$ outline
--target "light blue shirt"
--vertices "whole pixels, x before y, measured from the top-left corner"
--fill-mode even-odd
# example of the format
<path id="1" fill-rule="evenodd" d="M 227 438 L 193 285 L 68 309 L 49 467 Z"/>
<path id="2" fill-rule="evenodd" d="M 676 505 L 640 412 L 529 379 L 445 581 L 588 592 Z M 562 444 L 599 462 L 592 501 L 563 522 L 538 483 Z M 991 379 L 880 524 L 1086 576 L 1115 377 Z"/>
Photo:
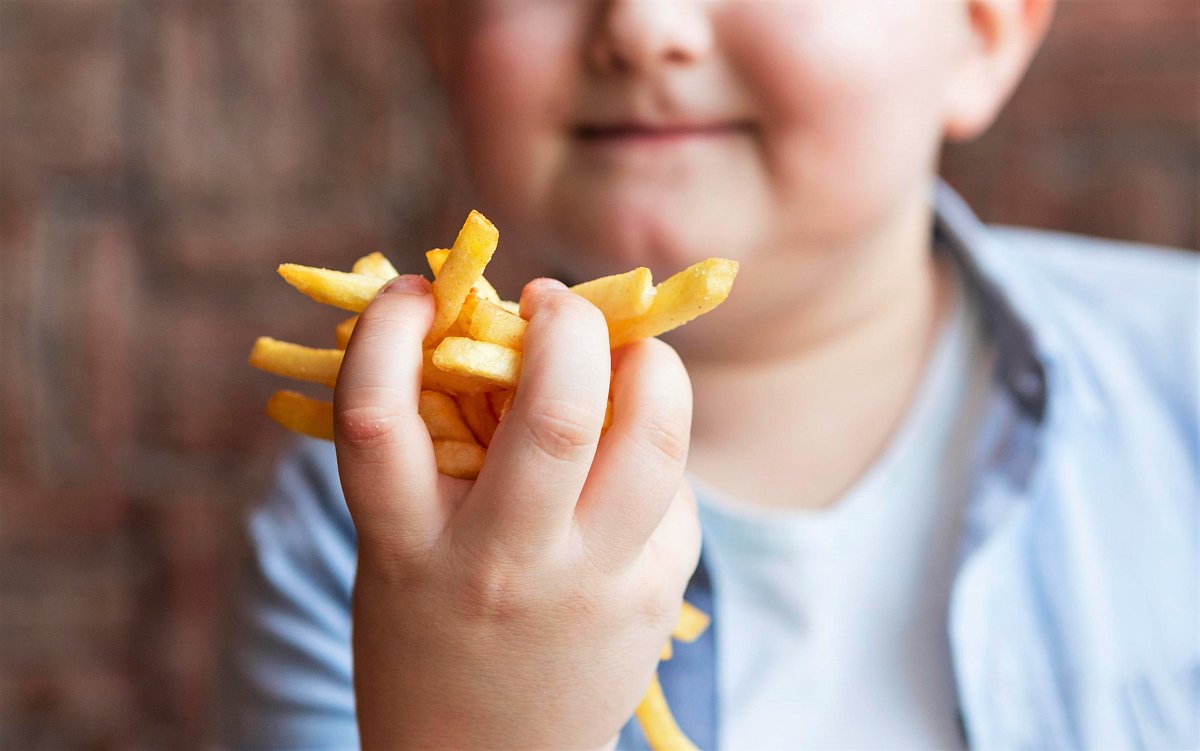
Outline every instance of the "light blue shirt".
<path id="1" fill-rule="evenodd" d="M 777 508 L 749 505 L 732 493 L 719 492 L 696 478 L 689 478 L 700 500 L 705 562 L 714 587 L 713 614 L 722 624 L 716 636 L 720 748 L 741 751 L 959 749 L 964 747 L 946 618 L 970 480 L 967 460 L 990 394 L 994 360 L 977 309 L 967 304 L 957 284 L 917 389 L 886 448 L 834 505 L 815 509 Z M 813 470 L 815 462 L 799 460 L 796 471 L 800 477 Z"/>
<path id="2" fill-rule="evenodd" d="M 1186 254 L 1039 232 L 984 228 L 949 189 L 940 187 L 936 199 L 936 246 L 958 262 L 969 296 L 982 312 L 996 355 L 993 389 L 970 458 L 971 487 L 946 620 L 961 719 L 967 742 L 975 748 L 1200 748 L 1200 264 Z M 357 746 L 350 650 L 350 597 L 355 568 L 355 536 L 338 483 L 332 446 L 306 440 L 282 464 L 274 490 L 248 522 L 252 546 L 230 648 L 219 740 L 237 748 L 349 748 Z M 664 689 L 683 730 L 702 748 L 715 748 L 720 719 L 715 672 L 718 619 L 698 643 L 677 646 L 674 658 L 660 667 Z M 709 611 L 713 593 L 702 560 L 686 598 Z M 646 747 L 634 722 L 621 733 L 621 748 Z"/>

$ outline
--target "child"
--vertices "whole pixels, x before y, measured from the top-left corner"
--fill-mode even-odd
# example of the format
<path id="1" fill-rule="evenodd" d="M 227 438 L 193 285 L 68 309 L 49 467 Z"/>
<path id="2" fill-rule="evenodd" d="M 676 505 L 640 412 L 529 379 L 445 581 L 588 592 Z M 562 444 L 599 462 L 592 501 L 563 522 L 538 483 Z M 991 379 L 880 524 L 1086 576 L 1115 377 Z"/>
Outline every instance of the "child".
<path id="1" fill-rule="evenodd" d="M 743 267 L 728 303 L 669 340 L 639 342 L 612 354 L 615 422 L 599 439 L 611 361 L 597 310 L 548 279 L 526 286 L 520 304 L 529 322 L 520 390 L 475 484 L 436 475 L 427 433 L 415 410 L 421 342 L 433 314 L 427 282 L 401 276 L 363 313 L 337 383 L 337 447 L 306 444 L 284 465 L 271 500 L 250 521 L 255 553 L 234 651 L 225 739 L 233 746 L 423 748 L 641 748 L 645 743 L 629 717 L 650 680 L 684 594 L 715 617 L 709 634 L 659 667 L 668 699 L 685 732 L 702 748 L 1194 747 L 1198 743 L 1196 262 L 1181 255 L 1038 233 L 986 230 L 935 176 L 940 142 L 983 131 L 1021 76 L 1050 19 L 1052 0 L 955 0 L 905 3 L 712 0 L 426 0 L 419 8 L 434 66 L 445 87 L 481 209 L 501 229 L 504 260 L 533 275 L 578 280 L 646 264 L 660 277 L 710 255 L 738 259 Z"/>

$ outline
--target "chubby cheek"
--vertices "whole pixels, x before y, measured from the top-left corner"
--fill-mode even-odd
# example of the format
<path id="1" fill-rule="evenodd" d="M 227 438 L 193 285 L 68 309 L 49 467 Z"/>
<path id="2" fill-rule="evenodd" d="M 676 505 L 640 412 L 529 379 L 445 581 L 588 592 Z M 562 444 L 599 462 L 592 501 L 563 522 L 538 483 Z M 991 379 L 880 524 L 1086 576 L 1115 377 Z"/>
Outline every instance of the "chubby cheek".
<path id="1" fill-rule="evenodd" d="M 486 2 L 463 27 L 455 74 L 449 89 L 451 107 L 460 130 L 474 184 L 484 208 L 501 220 L 528 222 L 528 208 L 538 204 L 546 191 L 554 164 L 561 159 L 564 137 L 561 126 L 573 95 L 578 14 L 569 12 L 569 3 L 514 1 L 501 12 L 488 12 Z"/>
<path id="2" fill-rule="evenodd" d="M 738 3 L 723 25 L 731 64 L 754 98 L 763 116 L 764 154 L 778 217 L 777 227 L 791 240 L 809 244 L 841 244 L 886 219 L 893 210 L 923 188 L 931 174 L 941 133 L 941 101 L 950 70 L 951 32 L 949 3 L 779 3 Z"/>

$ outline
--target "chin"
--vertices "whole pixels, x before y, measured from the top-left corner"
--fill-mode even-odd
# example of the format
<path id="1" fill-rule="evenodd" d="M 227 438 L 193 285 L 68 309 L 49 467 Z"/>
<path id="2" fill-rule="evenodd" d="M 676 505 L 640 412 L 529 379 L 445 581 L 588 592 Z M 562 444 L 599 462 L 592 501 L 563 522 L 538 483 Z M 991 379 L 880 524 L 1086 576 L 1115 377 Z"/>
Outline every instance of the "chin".
<path id="1" fill-rule="evenodd" d="M 712 200 L 695 201 L 685 194 L 672 196 L 640 196 L 597 202 L 583 201 L 559 213 L 562 247 L 576 249 L 563 260 L 582 273 L 597 275 L 619 273 L 638 266 L 649 267 L 657 281 L 707 258 L 717 256 L 741 261 L 747 254 L 762 229 L 746 226 L 746 213 L 716 211 L 715 207 L 702 205 Z"/>

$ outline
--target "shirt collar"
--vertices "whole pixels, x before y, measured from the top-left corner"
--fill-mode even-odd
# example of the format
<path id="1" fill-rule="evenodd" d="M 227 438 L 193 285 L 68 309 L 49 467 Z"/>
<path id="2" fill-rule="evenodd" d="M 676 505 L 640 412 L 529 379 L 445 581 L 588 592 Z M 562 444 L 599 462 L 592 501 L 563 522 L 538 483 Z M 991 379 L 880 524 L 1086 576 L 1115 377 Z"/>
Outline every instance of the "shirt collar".
<path id="1" fill-rule="evenodd" d="M 968 294 L 979 303 L 985 326 L 997 349 L 996 378 L 1023 415 L 1040 424 L 1046 415 L 1047 397 L 1046 366 L 1039 354 L 1033 331 L 1025 319 L 1019 314 L 1010 297 L 997 278 L 994 269 L 989 272 L 981 257 L 988 231 L 961 198 L 944 182 L 938 181 L 934 197 L 934 244 L 956 263 Z"/>

